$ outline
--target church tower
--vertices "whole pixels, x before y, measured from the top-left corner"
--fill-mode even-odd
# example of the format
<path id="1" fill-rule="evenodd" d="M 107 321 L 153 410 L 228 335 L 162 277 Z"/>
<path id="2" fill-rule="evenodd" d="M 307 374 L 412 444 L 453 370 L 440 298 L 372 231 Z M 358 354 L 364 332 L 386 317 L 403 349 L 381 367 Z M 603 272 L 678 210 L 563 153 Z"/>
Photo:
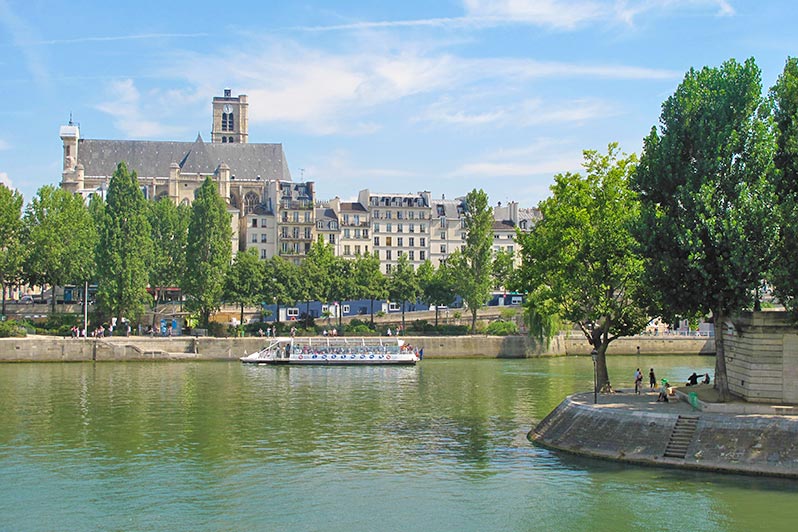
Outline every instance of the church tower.
<path id="1" fill-rule="evenodd" d="M 211 136 L 212 143 L 248 143 L 248 104 L 246 95 L 232 96 L 230 89 L 224 89 L 224 97 L 213 97 L 213 124 Z"/>

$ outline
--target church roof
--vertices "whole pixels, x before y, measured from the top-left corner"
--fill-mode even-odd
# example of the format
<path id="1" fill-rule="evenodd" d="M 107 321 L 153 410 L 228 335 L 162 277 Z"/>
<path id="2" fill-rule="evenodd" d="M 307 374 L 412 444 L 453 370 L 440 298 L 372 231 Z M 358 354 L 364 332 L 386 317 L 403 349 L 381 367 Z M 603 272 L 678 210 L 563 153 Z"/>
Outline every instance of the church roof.
<path id="1" fill-rule="evenodd" d="M 200 136 L 193 142 L 80 139 L 78 147 L 78 162 L 84 166 L 86 176 L 111 176 L 120 161 L 125 161 L 129 169 L 135 170 L 139 177 L 168 177 L 170 165 L 177 162 L 180 166 L 182 173 L 214 174 L 222 163 L 226 163 L 230 168 L 232 175 L 239 179 L 255 179 L 259 176 L 264 179 L 292 180 L 281 144 L 229 143 L 205 143 Z"/>

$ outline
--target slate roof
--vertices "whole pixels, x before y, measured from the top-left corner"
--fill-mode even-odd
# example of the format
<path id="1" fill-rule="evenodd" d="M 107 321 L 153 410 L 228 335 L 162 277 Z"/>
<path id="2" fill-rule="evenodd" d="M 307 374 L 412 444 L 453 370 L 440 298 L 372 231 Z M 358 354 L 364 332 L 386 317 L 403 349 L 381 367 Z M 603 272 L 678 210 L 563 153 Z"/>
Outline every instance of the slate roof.
<path id="1" fill-rule="evenodd" d="M 508 220 L 503 220 L 499 221 L 495 220 L 492 225 L 493 232 L 500 231 L 515 231 L 515 226 L 512 221 Z"/>
<path id="2" fill-rule="evenodd" d="M 256 179 L 260 175 L 262 180 L 273 179 L 290 181 L 291 177 L 281 144 L 243 143 L 205 143 L 200 136 L 193 142 L 79 139 L 78 162 L 84 166 L 85 176 L 111 176 L 120 161 L 125 161 L 130 169 L 135 170 L 139 177 L 168 177 L 170 165 L 177 162 L 180 166 L 182 173 L 213 174 L 222 163 L 227 163 L 236 179 Z"/>
<path id="3" fill-rule="evenodd" d="M 366 208 L 362 204 L 358 202 L 341 202 L 340 207 L 341 211 L 354 212 L 368 212 Z"/>

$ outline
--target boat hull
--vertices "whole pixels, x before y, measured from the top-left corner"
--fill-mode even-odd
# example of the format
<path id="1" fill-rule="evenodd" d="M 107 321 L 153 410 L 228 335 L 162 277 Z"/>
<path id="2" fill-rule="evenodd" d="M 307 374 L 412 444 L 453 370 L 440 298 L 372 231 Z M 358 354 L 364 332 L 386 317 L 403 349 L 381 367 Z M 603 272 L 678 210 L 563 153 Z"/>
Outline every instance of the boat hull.
<path id="1" fill-rule="evenodd" d="M 286 338 L 277 338 L 261 351 L 240 358 L 241 362 L 251 364 L 284 365 L 322 365 L 329 366 L 346 365 L 350 366 L 363 365 L 415 365 L 420 359 L 420 353 L 400 339 L 348 338 L 324 339 L 304 338 L 300 339 Z"/>

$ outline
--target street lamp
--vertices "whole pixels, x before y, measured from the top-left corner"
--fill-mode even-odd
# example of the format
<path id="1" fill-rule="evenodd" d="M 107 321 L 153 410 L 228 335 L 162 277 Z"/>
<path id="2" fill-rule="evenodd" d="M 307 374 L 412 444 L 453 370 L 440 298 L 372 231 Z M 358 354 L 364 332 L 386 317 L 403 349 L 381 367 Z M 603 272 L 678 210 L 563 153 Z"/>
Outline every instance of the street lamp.
<path id="1" fill-rule="evenodd" d="M 593 362 L 594 376 L 594 404 L 597 404 L 597 361 L 598 351 L 594 348 L 591 353 L 591 357 Z"/>

